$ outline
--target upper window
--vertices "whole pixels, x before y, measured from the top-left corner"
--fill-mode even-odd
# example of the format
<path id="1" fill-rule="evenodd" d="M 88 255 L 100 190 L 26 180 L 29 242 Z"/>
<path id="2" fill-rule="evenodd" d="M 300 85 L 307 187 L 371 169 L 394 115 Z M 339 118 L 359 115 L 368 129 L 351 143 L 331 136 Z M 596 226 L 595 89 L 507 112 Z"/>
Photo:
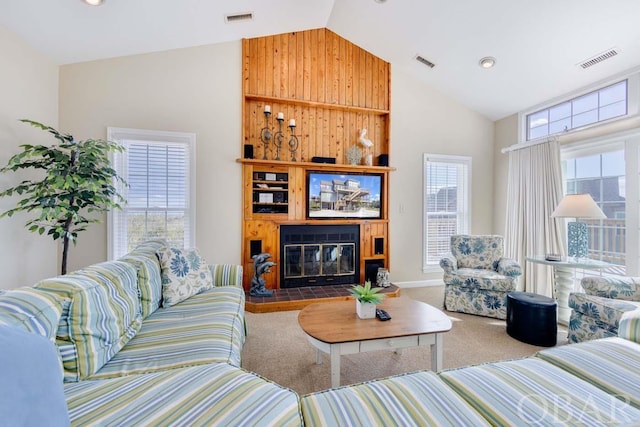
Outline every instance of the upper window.
<path id="1" fill-rule="evenodd" d="M 611 119 L 627 115 L 628 111 L 628 79 L 619 82 L 527 115 L 526 119 L 527 141 L 542 137 L 559 133 Z"/>
<path id="2" fill-rule="evenodd" d="M 424 245 L 423 270 L 428 270 L 437 266 L 443 256 L 450 253 L 450 239 L 453 234 L 468 234 L 470 227 L 470 191 L 471 157 L 461 156 L 449 156 L 424 154 L 424 163 L 423 197 L 424 205 L 424 223 L 423 227 Z"/>
<path id="3" fill-rule="evenodd" d="M 114 155 L 114 167 L 129 185 L 118 189 L 126 200 L 123 209 L 110 212 L 110 251 L 110 256 L 114 259 L 124 255 L 145 240 L 160 238 L 164 239 L 173 246 L 182 247 L 191 247 L 195 245 L 194 162 L 195 134 L 185 133 L 108 128 L 108 140 L 116 141 L 125 147 L 125 151 Z"/>

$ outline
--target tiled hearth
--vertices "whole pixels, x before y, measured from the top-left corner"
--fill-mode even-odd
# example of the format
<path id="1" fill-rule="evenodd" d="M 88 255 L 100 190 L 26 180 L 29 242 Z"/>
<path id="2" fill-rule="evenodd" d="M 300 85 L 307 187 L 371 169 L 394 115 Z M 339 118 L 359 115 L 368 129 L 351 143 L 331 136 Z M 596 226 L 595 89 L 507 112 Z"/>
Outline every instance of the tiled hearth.
<path id="1" fill-rule="evenodd" d="M 292 310 L 300 309 L 310 304 L 318 302 L 327 301 L 346 300 L 352 298 L 349 290 L 352 285 L 326 285 L 322 286 L 303 287 L 274 290 L 273 296 L 269 297 L 260 297 L 250 296 L 246 291 L 246 302 L 245 306 L 247 311 L 255 313 Z M 401 295 L 398 286 L 392 285 L 380 291 L 390 297 L 395 297 Z"/>

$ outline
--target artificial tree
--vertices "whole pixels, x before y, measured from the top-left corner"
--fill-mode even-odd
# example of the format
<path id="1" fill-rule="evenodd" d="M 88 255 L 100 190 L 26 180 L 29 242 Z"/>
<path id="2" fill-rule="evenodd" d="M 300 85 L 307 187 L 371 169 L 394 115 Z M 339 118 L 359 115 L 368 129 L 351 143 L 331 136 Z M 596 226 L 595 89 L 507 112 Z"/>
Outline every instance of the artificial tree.
<path id="1" fill-rule="evenodd" d="M 50 133 L 59 141 L 51 146 L 21 144 L 23 151 L 11 157 L 7 165 L 0 169 L 2 173 L 24 169 L 36 170 L 41 173 L 39 179 L 25 180 L 15 186 L 0 192 L 0 197 L 11 196 L 15 194 L 23 197 L 14 208 L 0 214 L 0 218 L 22 212 L 36 214 L 24 225 L 32 232 L 37 232 L 41 235 L 46 232 L 55 240 L 63 239 L 61 274 L 67 274 L 68 251 L 70 242 L 76 243 L 79 231 L 85 231 L 89 224 L 102 221 L 94 214 L 120 208 L 124 200 L 115 187 L 117 180 L 126 185 L 124 181 L 111 166 L 109 159 L 109 152 L 125 150 L 122 146 L 116 143 L 100 139 L 91 139 L 76 141 L 71 134 L 63 134 L 53 128 L 31 120 L 20 120 Z"/>

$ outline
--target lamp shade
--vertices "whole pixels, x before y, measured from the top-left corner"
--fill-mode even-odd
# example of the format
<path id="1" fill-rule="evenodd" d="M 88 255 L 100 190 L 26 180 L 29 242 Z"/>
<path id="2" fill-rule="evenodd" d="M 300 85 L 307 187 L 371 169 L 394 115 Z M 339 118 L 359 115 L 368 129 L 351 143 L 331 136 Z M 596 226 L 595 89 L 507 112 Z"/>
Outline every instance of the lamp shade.
<path id="1" fill-rule="evenodd" d="M 594 201 L 590 194 L 571 194 L 563 196 L 564 197 L 550 216 L 563 218 L 567 217 L 578 218 L 603 219 L 607 217 L 606 216 Z"/>

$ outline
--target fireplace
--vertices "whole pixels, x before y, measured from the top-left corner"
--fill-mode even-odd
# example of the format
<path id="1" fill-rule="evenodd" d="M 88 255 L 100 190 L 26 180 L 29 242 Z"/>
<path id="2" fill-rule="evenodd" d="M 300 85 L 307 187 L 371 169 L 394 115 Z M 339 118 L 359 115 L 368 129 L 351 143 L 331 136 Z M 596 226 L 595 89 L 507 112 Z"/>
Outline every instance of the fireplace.
<path id="1" fill-rule="evenodd" d="M 359 259 L 360 247 L 359 225 L 280 225 L 280 249 L 281 259 L 280 268 L 281 288 L 346 284 L 358 283 L 359 273 Z"/>

